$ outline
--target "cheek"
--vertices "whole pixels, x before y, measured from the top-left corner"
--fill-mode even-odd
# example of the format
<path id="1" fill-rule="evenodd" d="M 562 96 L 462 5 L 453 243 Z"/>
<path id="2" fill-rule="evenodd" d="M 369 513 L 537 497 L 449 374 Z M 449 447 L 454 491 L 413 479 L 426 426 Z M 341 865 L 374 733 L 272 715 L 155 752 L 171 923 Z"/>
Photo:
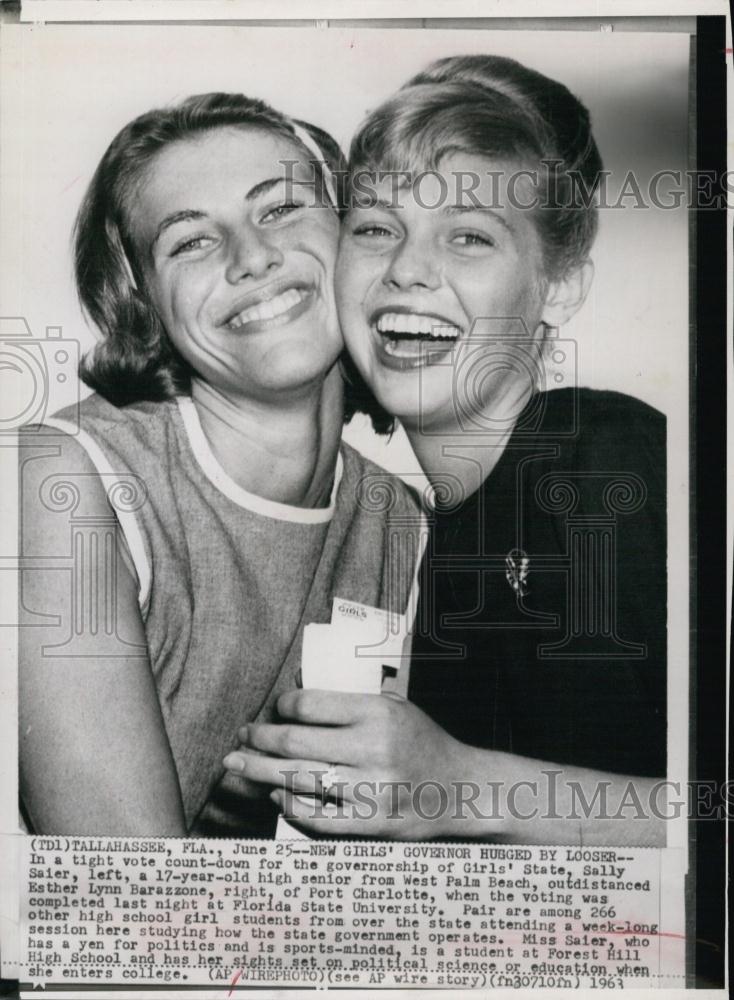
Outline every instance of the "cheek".
<path id="1" fill-rule="evenodd" d="M 203 287 L 204 283 L 186 279 L 182 274 L 172 285 L 170 291 L 170 308 L 172 316 L 177 323 L 187 325 L 199 315 L 202 305 L 206 302 L 208 287 Z"/>
<path id="2" fill-rule="evenodd" d="M 361 304 L 363 296 L 358 290 L 353 269 L 344 267 L 344 262 L 340 261 L 337 265 L 336 286 L 336 305 L 343 337 L 349 349 L 357 359 L 363 354 L 368 343 L 368 338 L 365 328 L 366 322 Z"/>
<path id="3" fill-rule="evenodd" d="M 337 262 L 336 283 L 337 302 L 342 309 L 347 310 L 356 308 L 363 302 L 379 271 L 379 266 L 375 260 L 366 258 L 347 249 L 341 251 Z"/>
<path id="4" fill-rule="evenodd" d="M 339 222 L 330 210 L 322 209 L 319 216 L 310 217 L 299 224 L 297 231 L 290 233 L 284 228 L 281 237 L 281 251 L 285 254 L 291 249 L 295 248 L 318 258 L 333 273 L 335 268 L 339 237 Z"/>
<path id="5" fill-rule="evenodd" d="M 340 250 L 336 261 L 335 272 L 335 294 L 337 305 L 340 311 L 347 309 L 352 298 L 352 293 L 351 286 L 353 275 L 353 271 L 350 265 L 350 256 L 348 251 Z"/>
<path id="6" fill-rule="evenodd" d="M 534 274 L 527 273 L 520 262 L 515 262 L 511 265 L 498 268 L 488 268 L 478 269 L 471 275 L 465 275 L 462 281 L 464 302 L 468 305 L 474 317 L 502 317 L 510 315 L 526 317 L 532 315 L 536 310 L 538 299 L 538 289 Z"/>
<path id="7" fill-rule="evenodd" d="M 179 331 L 186 330 L 198 324 L 210 296 L 212 283 L 203 275 L 192 270 L 182 269 L 166 276 L 165 281 L 158 280 L 151 290 L 151 298 L 155 309 L 158 313 L 170 337 L 175 341 Z"/>

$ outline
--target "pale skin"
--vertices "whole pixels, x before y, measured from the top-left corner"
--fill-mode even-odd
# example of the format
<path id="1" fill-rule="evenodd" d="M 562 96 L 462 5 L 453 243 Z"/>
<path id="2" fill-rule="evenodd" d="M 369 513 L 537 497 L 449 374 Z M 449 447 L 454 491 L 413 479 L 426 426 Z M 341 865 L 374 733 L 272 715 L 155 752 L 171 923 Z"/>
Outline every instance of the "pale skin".
<path id="1" fill-rule="evenodd" d="M 282 696 L 277 707 L 286 723 L 250 725 L 240 734 L 244 746 L 224 761 L 232 771 L 275 787 L 270 796 L 306 830 L 324 834 L 375 836 L 415 840 L 444 836 L 552 844 L 658 845 L 664 842 L 663 797 L 654 798 L 658 816 L 647 809 L 655 780 L 564 766 L 558 782 L 549 782 L 548 774 L 559 769 L 554 763 L 467 746 L 452 738 L 417 707 L 391 697 L 296 690 Z M 522 319 L 527 352 L 541 351 L 545 326 L 561 327 L 583 304 L 593 275 L 587 260 L 560 276 L 547 274 L 535 220 L 504 197 L 495 211 L 479 211 L 467 203 L 444 202 L 445 210 L 433 209 L 458 174 L 509 176 L 517 165 L 464 154 L 454 154 L 439 164 L 446 187 L 423 178 L 421 192 L 403 190 L 400 210 L 390 206 L 393 191 L 385 189 L 383 205 L 352 209 L 344 224 L 337 276 L 337 296 L 345 339 L 358 367 L 384 408 L 400 417 L 427 477 L 436 483 L 449 472 L 469 495 L 493 472 L 528 388 L 511 367 L 485 380 L 482 399 L 470 396 L 481 426 L 502 429 L 472 436 L 472 463 L 461 455 L 465 437 L 455 412 L 451 365 L 427 365 L 418 358 L 394 361 L 377 328 L 378 317 L 397 311 L 430 317 L 435 324 L 460 331 L 454 351 L 480 346 L 481 320 L 495 317 L 493 330 L 510 331 Z M 337 802 L 323 806 L 297 793 L 319 793 L 320 776 L 331 764 L 338 775 Z M 606 800 L 605 819 L 585 812 L 580 795 L 590 804 L 601 787 Z M 495 192 L 481 191 L 476 191 L 483 204 L 496 204 Z M 360 782 L 369 782 L 370 809 L 360 796 Z M 407 790 L 429 782 L 419 803 Z M 472 786 L 480 790 L 467 806 Z"/>
<path id="2" fill-rule="evenodd" d="M 294 185 L 285 185 L 279 161 L 303 156 L 296 144 L 260 129 L 222 128 L 167 146 L 148 167 L 137 190 L 131 226 L 147 290 L 172 340 L 197 373 L 191 394 L 207 440 L 224 471 L 243 488 L 270 500 L 301 507 L 326 506 L 330 494 L 342 425 L 342 382 L 335 364 L 342 346 L 332 293 L 338 233 L 336 214 L 327 206 L 315 206 L 306 182 L 311 175 L 305 156 Z M 69 515 L 50 511 L 39 499 L 40 484 L 51 474 L 79 483 L 85 515 L 109 520 L 111 512 L 104 487 L 85 451 L 69 436 L 55 434 L 51 456 L 30 440 L 20 456 L 27 470 L 22 499 L 23 555 L 43 557 L 40 568 L 23 572 L 23 603 L 29 610 L 59 617 L 44 625 L 20 628 L 20 715 L 21 793 L 35 832 L 183 836 L 186 828 L 178 781 L 159 706 L 138 601 L 138 583 L 123 541 L 119 543 L 114 594 L 121 649 L 97 656 L 92 644 L 83 658 L 62 658 L 50 648 L 67 634 L 70 602 L 69 575 L 46 567 L 69 554 Z M 300 302 L 275 316 L 252 315 L 232 328 L 230 318 L 296 288 Z"/>

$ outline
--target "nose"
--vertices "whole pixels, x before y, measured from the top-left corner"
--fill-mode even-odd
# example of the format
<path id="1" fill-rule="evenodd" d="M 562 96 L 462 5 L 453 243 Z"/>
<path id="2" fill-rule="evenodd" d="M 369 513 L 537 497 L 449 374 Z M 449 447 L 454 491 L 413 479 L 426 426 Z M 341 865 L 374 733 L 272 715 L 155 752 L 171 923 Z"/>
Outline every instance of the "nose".
<path id="1" fill-rule="evenodd" d="M 229 283 L 236 284 L 248 278 L 258 278 L 263 276 L 270 270 L 280 267 L 283 262 L 283 256 L 278 246 L 263 232 L 249 225 L 233 236 L 230 242 L 230 250 L 225 277 Z"/>
<path id="2" fill-rule="evenodd" d="M 383 278 L 383 283 L 393 289 L 402 289 L 417 288 L 434 290 L 440 286 L 440 271 L 436 257 L 431 248 L 423 241 L 406 237 L 394 250 Z"/>

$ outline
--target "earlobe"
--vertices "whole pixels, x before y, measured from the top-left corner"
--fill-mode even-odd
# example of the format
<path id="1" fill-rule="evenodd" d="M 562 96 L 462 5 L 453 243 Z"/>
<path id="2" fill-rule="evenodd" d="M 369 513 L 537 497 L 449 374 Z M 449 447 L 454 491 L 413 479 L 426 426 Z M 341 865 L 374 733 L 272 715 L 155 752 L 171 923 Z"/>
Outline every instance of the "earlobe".
<path id="1" fill-rule="evenodd" d="M 594 274 L 594 267 L 592 261 L 588 259 L 570 271 L 563 277 L 551 283 L 549 287 L 542 316 L 542 322 L 551 327 L 560 327 L 569 321 L 582 306 L 590 289 Z"/>

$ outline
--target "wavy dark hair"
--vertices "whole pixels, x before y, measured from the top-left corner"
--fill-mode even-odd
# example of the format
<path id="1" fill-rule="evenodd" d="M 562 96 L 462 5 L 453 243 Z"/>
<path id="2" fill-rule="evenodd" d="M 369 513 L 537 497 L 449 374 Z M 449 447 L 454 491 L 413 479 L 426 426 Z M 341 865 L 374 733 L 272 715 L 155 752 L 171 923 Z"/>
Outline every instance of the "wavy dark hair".
<path id="1" fill-rule="evenodd" d="M 118 407 L 143 400 L 158 401 L 189 393 L 192 369 L 176 350 L 146 292 L 145 276 L 131 232 L 135 193 L 142 176 L 156 155 L 169 144 L 221 127 L 252 127 L 285 137 L 303 150 L 313 162 L 317 179 L 324 181 L 324 163 L 330 169 L 340 212 L 344 203 L 345 158 L 337 142 L 326 132 L 309 123 L 288 118 L 263 101 L 234 93 L 210 93 L 190 97 L 173 106 L 149 111 L 126 125 L 114 138 L 95 171 L 79 211 L 74 230 L 75 277 L 82 308 L 102 333 L 102 340 L 84 358 L 80 367 L 81 380 Z M 353 366 L 345 360 L 348 371 L 345 381 L 345 420 L 358 410 L 372 414 L 378 426 L 386 424 L 380 408 Z M 322 154 L 323 161 L 313 159 L 313 151 L 299 138 L 297 128 L 305 131 Z"/>

